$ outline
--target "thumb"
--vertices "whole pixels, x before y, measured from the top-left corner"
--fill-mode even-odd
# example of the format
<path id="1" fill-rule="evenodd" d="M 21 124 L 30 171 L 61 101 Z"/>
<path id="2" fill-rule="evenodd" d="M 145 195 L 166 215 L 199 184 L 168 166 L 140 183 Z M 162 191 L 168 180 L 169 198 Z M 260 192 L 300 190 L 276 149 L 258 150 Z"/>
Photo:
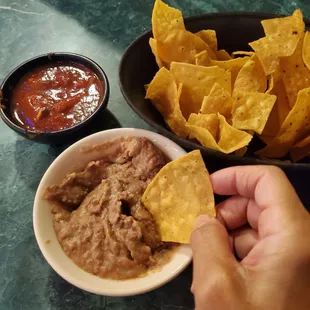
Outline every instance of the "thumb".
<path id="1" fill-rule="evenodd" d="M 192 288 L 193 292 L 205 282 L 217 274 L 229 273 L 236 266 L 237 262 L 232 251 L 228 233 L 225 227 L 215 218 L 210 217 L 206 215 L 202 215 L 197 218 L 195 225 L 195 229 L 191 236 L 191 244 L 193 252 L 193 284 Z"/>

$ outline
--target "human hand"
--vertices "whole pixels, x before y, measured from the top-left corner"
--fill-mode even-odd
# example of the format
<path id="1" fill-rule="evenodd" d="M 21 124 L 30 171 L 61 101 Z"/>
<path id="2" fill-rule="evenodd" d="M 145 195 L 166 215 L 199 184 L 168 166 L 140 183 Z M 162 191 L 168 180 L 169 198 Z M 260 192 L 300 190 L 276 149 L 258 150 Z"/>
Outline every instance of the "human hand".
<path id="1" fill-rule="evenodd" d="M 284 173 L 278 168 L 271 166 L 245 166 L 223 169 L 211 175 L 214 192 L 221 195 L 233 195 L 217 206 L 217 219 L 204 215 L 199 217 L 196 222 L 196 228 L 191 237 L 194 269 L 192 289 L 195 299 L 196 310 L 226 310 L 235 309 L 240 310 L 265 309 L 269 310 L 286 309 L 303 310 L 310 309 L 310 217 Z M 236 259 L 234 253 L 239 257 L 240 261 Z"/>

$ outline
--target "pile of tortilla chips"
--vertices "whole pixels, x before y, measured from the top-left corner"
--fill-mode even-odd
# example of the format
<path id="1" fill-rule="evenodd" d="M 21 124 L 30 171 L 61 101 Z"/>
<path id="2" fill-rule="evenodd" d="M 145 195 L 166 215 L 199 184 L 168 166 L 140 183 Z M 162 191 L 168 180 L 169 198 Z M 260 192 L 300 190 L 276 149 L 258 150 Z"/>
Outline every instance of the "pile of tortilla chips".
<path id="1" fill-rule="evenodd" d="M 219 50 L 215 30 L 206 29 L 193 34 L 185 29 L 182 13 L 178 10 L 170 7 L 160 0 L 156 0 L 152 16 L 153 36 L 149 42 L 159 68 L 159 70 L 147 88 L 146 98 L 150 100 L 161 113 L 170 129 L 180 137 L 197 140 L 204 146 L 227 154 L 234 152 L 242 157 L 255 133 L 267 145 L 255 153 L 259 156 L 269 158 L 280 158 L 290 153 L 293 162 L 310 155 L 310 34 L 306 32 L 301 11 L 297 9 L 292 16 L 261 21 L 266 36 L 249 44 L 253 51 L 237 51 L 230 54 L 224 50 Z"/>

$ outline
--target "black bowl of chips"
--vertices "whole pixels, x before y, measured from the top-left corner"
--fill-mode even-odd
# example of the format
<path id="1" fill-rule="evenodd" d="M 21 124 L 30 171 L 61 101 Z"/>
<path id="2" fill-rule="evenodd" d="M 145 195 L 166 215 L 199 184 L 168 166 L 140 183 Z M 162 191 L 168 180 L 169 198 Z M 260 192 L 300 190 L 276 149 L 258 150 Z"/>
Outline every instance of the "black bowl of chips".
<path id="1" fill-rule="evenodd" d="M 183 58 L 190 45 L 186 45 L 186 39 L 180 39 L 180 32 L 175 37 L 167 46 L 158 44 L 161 33 L 149 31 L 141 36 L 130 45 L 123 56 L 119 69 L 119 84 L 125 99 L 134 111 L 157 131 L 173 140 L 188 150 L 200 149 L 203 155 L 225 163 L 225 165 L 250 164 L 272 164 L 285 168 L 292 168 L 301 171 L 310 171 L 309 155 L 310 151 L 310 124 L 293 115 L 306 116 L 310 113 L 310 105 L 303 100 L 309 95 L 306 89 L 303 94 L 299 106 L 307 110 L 302 112 L 293 110 L 293 105 L 283 110 L 281 100 L 277 94 L 278 80 L 284 81 L 279 69 L 272 71 L 276 65 L 265 63 L 260 47 L 264 41 L 257 41 L 265 36 L 261 21 L 280 17 L 272 14 L 248 13 L 214 13 L 184 18 L 185 36 L 189 41 L 194 34 L 209 44 L 207 49 L 194 55 L 193 59 Z M 219 116 L 214 133 L 212 123 L 220 111 L 215 109 L 212 117 L 201 116 L 201 110 L 186 111 L 182 105 L 182 96 L 187 99 L 202 90 L 196 88 L 188 97 L 184 96 L 190 84 L 205 78 L 204 76 L 191 78 L 190 73 L 199 71 L 200 66 L 207 68 L 219 66 L 222 72 L 230 70 L 234 84 L 242 68 L 245 76 L 253 71 L 260 75 L 256 64 L 257 58 L 261 67 L 269 73 L 265 74 L 264 81 L 256 90 L 261 106 L 255 110 L 261 114 L 243 123 L 240 115 L 253 99 L 243 100 L 244 105 L 239 110 L 239 127 L 235 125 L 233 118 Z M 216 96 L 229 94 L 236 103 L 237 96 L 233 97 L 234 85 L 227 86 L 221 77 L 217 77 L 211 88 L 205 93 L 203 102 L 210 111 L 217 102 Z M 298 9 L 292 16 L 293 22 L 289 25 L 280 23 L 286 32 L 290 29 L 297 32 L 303 27 L 301 13 Z M 287 139 L 292 139 L 292 135 L 284 133 L 292 129 L 282 126 L 286 119 L 286 127 L 293 126 L 293 130 L 301 131 L 286 150 L 278 151 Z M 280 33 L 277 29 L 279 18 L 274 22 L 265 24 L 265 33 Z M 303 39 L 303 30 L 299 40 L 292 41 L 296 34 L 292 34 L 292 38 L 287 47 L 296 54 L 299 42 Z M 268 117 L 273 116 L 269 122 L 267 135 L 263 135 L 268 120 L 259 119 L 263 114 L 265 109 L 269 109 Z M 201 133 L 184 130 L 189 122 L 196 127 L 204 127 Z M 156 1 L 154 10 L 170 9 L 160 1 Z M 276 138 L 278 145 L 272 145 L 270 150 L 258 152 Z M 165 88 L 172 83 L 168 71 L 176 81 L 175 85 L 165 92 Z M 252 83 L 248 80 L 238 79 L 240 87 Z M 180 114 L 180 108 L 185 120 L 180 127 L 178 118 Z M 286 75 L 286 81 L 293 83 L 300 83 Z M 184 21 L 176 15 L 173 23 L 180 23 Z M 259 134 L 250 128 L 259 125 Z M 239 63 L 239 67 L 229 67 L 231 63 Z M 248 129 L 244 124 L 248 121 L 253 123 Z M 167 54 L 160 58 L 157 50 Z M 212 141 L 204 143 L 207 134 Z M 174 102 L 179 100 L 180 107 L 175 107 Z M 281 112 L 277 111 L 275 107 L 281 105 Z M 148 90 L 150 99 L 145 99 Z M 297 103 L 297 94 L 292 94 Z M 249 42 L 253 42 L 253 49 L 249 46 Z M 251 111 L 245 111 L 246 115 L 251 115 Z M 309 22 L 305 22 L 306 28 L 310 26 Z M 299 88 L 306 88 L 306 82 Z M 168 27 L 171 35 L 174 30 Z M 310 70 L 304 65 L 307 74 Z M 210 92 L 216 94 L 212 99 Z M 161 77 L 155 81 L 154 76 Z M 283 64 L 289 67 L 293 64 Z M 157 57 L 155 59 L 152 49 Z"/>

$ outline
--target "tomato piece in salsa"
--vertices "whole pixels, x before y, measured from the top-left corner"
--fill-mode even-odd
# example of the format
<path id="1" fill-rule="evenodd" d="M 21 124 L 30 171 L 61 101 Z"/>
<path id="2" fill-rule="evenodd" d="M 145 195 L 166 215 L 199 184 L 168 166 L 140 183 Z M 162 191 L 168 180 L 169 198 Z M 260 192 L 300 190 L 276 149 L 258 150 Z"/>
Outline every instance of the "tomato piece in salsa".
<path id="1" fill-rule="evenodd" d="M 96 111 L 102 98 L 104 90 L 102 83 L 94 72 L 85 66 L 74 63 L 66 63 L 58 62 L 36 68 L 24 75 L 12 91 L 11 104 L 12 113 L 17 123 L 27 130 L 39 132 L 53 132 L 72 127 L 86 119 Z"/>

